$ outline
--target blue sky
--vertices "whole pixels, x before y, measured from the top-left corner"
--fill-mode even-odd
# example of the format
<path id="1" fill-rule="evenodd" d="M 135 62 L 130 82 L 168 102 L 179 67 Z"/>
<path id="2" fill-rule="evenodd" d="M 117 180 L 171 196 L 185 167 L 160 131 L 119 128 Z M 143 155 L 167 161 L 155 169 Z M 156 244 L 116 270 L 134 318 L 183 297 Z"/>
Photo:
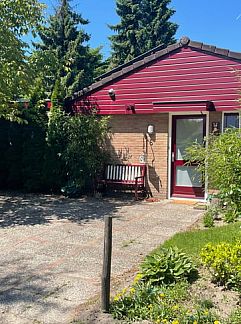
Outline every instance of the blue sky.
<path id="1" fill-rule="evenodd" d="M 191 0 L 172 0 L 171 6 L 176 10 L 176 14 L 170 19 L 180 25 L 176 35 L 177 39 L 184 35 L 189 36 L 192 40 L 199 41 L 219 47 L 226 48 L 235 51 L 241 52 L 241 0 L 203 0 L 199 1 Z M 72 0 L 72 5 L 76 11 L 82 13 L 82 16 L 90 21 L 89 25 L 85 26 L 85 30 L 91 34 L 90 46 L 94 47 L 103 46 L 102 54 L 106 57 L 110 54 L 110 44 L 107 37 L 112 34 L 107 25 L 117 23 L 119 20 L 115 10 L 115 0 Z M 52 12 L 52 8 L 59 2 L 56 0 L 41 0 L 48 5 L 48 12 Z"/>

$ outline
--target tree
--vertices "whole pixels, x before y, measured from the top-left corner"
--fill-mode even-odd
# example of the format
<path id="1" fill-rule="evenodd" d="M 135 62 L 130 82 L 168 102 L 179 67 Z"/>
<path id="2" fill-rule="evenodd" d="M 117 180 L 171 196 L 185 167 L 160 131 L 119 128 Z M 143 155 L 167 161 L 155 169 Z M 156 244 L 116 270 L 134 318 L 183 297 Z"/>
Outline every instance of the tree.
<path id="1" fill-rule="evenodd" d="M 108 37 L 111 41 L 112 53 L 112 61 L 113 65 L 119 65 L 131 60 L 142 52 L 141 47 L 142 44 L 139 42 L 140 38 L 140 27 L 141 15 L 140 0 L 117 0 L 116 5 L 117 6 L 116 10 L 117 14 L 122 18 L 119 24 L 109 26 L 111 30 L 113 30 L 118 34 Z"/>
<path id="2" fill-rule="evenodd" d="M 142 32 L 141 39 L 142 37 L 142 43 L 144 47 L 142 51 L 147 51 L 159 45 L 163 45 L 165 47 L 176 42 L 176 41 L 175 36 L 178 26 L 178 25 L 169 21 L 169 20 L 175 12 L 175 10 L 168 7 L 172 0 L 143 0 L 143 6 L 142 11 L 143 15 Z"/>
<path id="3" fill-rule="evenodd" d="M 35 44 L 37 50 L 34 54 L 37 62 L 36 66 L 38 70 L 42 63 L 42 68 L 38 74 L 39 77 L 45 78 L 46 74 L 44 75 L 45 71 L 47 71 L 48 89 L 51 95 L 56 81 L 60 83 L 63 90 L 63 97 L 71 96 L 76 91 L 91 83 L 95 75 L 95 70 L 101 63 L 101 56 L 98 50 L 92 50 L 85 43 L 89 41 L 90 37 L 83 29 L 79 28 L 80 25 L 85 25 L 89 22 L 84 19 L 81 15 L 73 11 L 69 4 L 69 0 L 61 0 L 60 6 L 56 10 L 54 15 L 50 16 L 47 26 L 43 26 L 39 32 L 41 43 Z M 43 62 L 38 65 L 38 61 Z"/>
<path id="4" fill-rule="evenodd" d="M 30 83 L 30 77 L 27 62 L 26 49 L 27 45 L 22 41 L 21 37 L 31 31 L 35 31 L 42 17 L 41 17 L 43 6 L 36 0 L 23 0 L 19 1 L 13 0 L 2 0 L 0 3 L 0 66 L 0 118 L 3 117 L 12 120 L 19 120 L 17 113 L 17 109 L 14 104 L 10 105 L 10 102 L 15 100 L 28 91 Z"/>
<path id="5" fill-rule="evenodd" d="M 112 53 L 112 64 L 115 66 L 125 63 L 151 49 L 161 44 L 165 47 L 175 42 L 174 36 L 178 26 L 176 24 L 169 21 L 170 17 L 175 13 L 175 10 L 169 8 L 168 6 L 172 0 L 117 0 L 116 4 L 117 8 L 116 10 L 121 19 L 120 23 L 108 26 L 117 33 L 109 37 L 111 41 Z"/>

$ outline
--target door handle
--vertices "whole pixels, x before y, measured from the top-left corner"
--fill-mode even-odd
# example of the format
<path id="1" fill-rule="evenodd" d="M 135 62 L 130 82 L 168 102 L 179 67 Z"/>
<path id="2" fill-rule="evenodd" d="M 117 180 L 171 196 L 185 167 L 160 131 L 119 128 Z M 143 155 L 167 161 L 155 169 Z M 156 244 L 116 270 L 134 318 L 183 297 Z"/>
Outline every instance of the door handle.
<path id="1" fill-rule="evenodd" d="M 174 152 L 172 152 L 171 157 L 171 161 L 174 162 L 175 157 Z"/>

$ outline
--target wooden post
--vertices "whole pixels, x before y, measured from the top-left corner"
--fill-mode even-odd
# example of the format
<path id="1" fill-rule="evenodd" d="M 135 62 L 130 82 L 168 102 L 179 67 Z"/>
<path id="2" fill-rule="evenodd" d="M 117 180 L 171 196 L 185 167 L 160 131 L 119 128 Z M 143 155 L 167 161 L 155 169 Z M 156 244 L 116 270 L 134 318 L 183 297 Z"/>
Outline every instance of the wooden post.
<path id="1" fill-rule="evenodd" d="M 103 261 L 102 282 L 101 303 L 101 305 L 102 311 L 107 313 L 109 312 L 110 302 L 110 285 L 111 265 L 112 243 L 112 217 L 108 216 L 107 216 L 105 217 L 104 218 L 105 225 L 104 236 L 104 252 Z"/>

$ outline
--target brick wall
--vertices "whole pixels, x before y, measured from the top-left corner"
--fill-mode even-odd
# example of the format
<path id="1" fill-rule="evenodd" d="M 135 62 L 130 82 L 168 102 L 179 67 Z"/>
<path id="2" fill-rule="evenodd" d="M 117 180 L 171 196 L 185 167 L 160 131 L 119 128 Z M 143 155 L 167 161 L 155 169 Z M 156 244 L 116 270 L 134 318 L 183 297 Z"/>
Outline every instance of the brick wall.
<path id="1" fill-rule="evenodd" d="M 111 153 L 112 160 L 115 162 L 130 163 L 140 163 L 140 157 L 145 155 L 148 167 L 147 178 L 147 186 L 151 194 L 156 197 L 165 198 L 167 197 L 167 181 L 168 159 L 168 114 L 151 114 L 149 115 L 115 115 L 111 117 L 110 122 L 111 132 L 110 139 L 108 142 L 108 146 Z M 154 125 L 155 130 L 155 134 L 151 137 L 152 145 L 146 136 L 147 126 L 150 124 Z"/>
<path id="2" fill-rule="evenodd" d="M 146 156 L 147 166 L 148 166 L 147 179 L 147 186 L 149 191 L 154 197 L 167 198 L 168 194 L 168 125 L 169 123 L 168 114 L 161 114 L 137 115 L 113 115 L 110 119 L 110 123 L 111 133 L 107 144 L 110 152 L 112 161 L 116 163 L 140 163 L 140 156 Z M 220 122 L 220 126 L 221 128 L 222 112 L 210 112 L 209 117 L 209 132 L 211 132 L 212 122 Z M 152 145 L 146 136 L 147 128 L 149 124 L 154 125 L 155 131 L 155 135 L 151 137 Z"/>

